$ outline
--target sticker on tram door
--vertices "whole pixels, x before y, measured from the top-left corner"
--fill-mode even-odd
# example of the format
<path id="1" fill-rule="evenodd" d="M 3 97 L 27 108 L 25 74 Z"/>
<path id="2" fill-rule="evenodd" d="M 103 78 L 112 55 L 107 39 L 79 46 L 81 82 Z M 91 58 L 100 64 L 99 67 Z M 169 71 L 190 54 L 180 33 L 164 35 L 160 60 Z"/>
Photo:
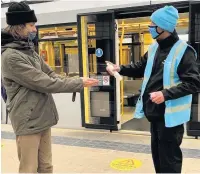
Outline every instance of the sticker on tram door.
<path id="1" fill-rule="evenodd" d="M 95 52 L 96 56 L 99 58 L 103 56 L 103 50 L 101 48 L 97 48 Z"/>
<path id="2" fill-rule="evenodd" d="M 109 86 L 110 84 L 110 76 L 103 76 L 103 86 Z"/>

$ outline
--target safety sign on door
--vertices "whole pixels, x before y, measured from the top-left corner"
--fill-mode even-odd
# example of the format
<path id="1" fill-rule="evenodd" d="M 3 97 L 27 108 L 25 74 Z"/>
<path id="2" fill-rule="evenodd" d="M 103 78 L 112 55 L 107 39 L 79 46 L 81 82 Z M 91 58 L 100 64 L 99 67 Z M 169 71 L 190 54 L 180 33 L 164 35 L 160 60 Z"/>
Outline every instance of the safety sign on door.
<path id="1" fill-rule="evenodd" d="M 96 56 L 98 57 L 102 57 L 103 55 L 103 50 L 101 48 L 97 48 L 95 52 Z"/>
<path id="2" fill-rule="evenodd" d="M 103 86 L 109 86 L 110 84 L 110 77 L 108 76 L 103 76 Z"/>

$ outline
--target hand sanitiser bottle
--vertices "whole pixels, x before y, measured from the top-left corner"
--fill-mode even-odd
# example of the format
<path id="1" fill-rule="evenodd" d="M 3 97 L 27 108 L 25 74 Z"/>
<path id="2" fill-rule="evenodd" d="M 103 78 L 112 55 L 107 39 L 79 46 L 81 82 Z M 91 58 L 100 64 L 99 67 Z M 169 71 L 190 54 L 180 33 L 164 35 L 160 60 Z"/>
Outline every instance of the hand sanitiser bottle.
<path id="1" fill-rule="evenodd" d="M 122 76 L 116 71 L 113 71 L 114 68 L 112 63 L 108 61 L 106 61 L 106 63 L 108 67 L 110 70 L 110 72 L 111 70 L 113 74 L 117 81 L 121 81 L 122 80 Z"/>

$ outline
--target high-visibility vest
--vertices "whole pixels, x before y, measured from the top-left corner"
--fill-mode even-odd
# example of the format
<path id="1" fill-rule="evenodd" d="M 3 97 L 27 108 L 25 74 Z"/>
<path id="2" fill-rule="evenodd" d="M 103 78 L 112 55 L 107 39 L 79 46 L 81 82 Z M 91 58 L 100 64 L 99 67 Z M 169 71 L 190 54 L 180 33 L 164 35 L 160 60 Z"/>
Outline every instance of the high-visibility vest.
<path id="1" fill-rule="evenodd" d="M 193 47 L 192 47 L 185 42 L 181 40 L 178 40 L 174 45 L 171 50 L 166 59 L 164 63 L 163 78 L 163 85 L 164 89 L 168 89 L 182 83 L 177 73 L 177 69 L 186 50 L 188 46 L 191 47 L 195 54 L 195 55 L 197 59 L 197 54 Z M 187 95 L 185 96 L 177 99 L 165 101 L 165 107 L 166 105 L 164 119 L 165 117 L 165 126 L 168 127 L 174 127 L 178 125 L 180 125 L 189 121 L 191 113 L 192 95 Z M 149 47 L 147 64 L 145 69 L 144 78 L 141 90 L 141 94 L 138 100 L 136 105 L 136 109 L 134 114 L 134 118 L 143 118 L 144 116 L 143 105 L 143 100 L 142 98 L 147 84 L 150 78 L 152 71 L 152 69 L 156 52 L 158 48 L 158 43 L 156 42 Z"/>

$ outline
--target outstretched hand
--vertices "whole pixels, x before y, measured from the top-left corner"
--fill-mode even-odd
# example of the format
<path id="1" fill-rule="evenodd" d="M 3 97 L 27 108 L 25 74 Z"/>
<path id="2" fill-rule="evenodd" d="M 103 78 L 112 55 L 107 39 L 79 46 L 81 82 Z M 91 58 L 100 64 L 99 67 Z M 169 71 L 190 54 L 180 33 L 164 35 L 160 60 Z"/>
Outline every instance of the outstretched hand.
<path id="1" fill-rule="evenodd" d="M 84 87 L 88 87 L 97 86 L 99 82 L 97 79 L 89 78 L 82 78 L 83 80 L 83 85 Z"/>

